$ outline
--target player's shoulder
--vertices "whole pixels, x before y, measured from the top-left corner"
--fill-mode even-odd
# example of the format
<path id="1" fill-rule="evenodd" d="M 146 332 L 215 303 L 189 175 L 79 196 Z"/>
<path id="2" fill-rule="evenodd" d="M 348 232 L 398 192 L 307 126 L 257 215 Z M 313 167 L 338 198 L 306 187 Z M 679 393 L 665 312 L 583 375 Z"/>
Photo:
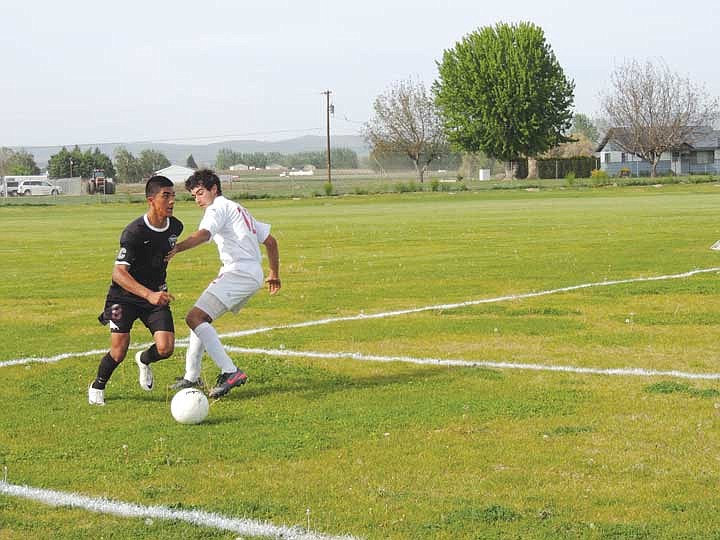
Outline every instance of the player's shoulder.
<path id="1" fill-rule="evenodd" d="M 180 220 L 174 216 L 170 216 L 170 221 L 169 226 L 172 231 L 182 231 L 184 227 L 184 225 L 181 220 Z"/>
<path id="2" fill-rule="evenodd" d="M 132 221 L 127 225 L 123 231 L 122 235 L 123 237 L 136 236 L 141 235 L 147 228 L 143 216 L 140 216 Z"/>

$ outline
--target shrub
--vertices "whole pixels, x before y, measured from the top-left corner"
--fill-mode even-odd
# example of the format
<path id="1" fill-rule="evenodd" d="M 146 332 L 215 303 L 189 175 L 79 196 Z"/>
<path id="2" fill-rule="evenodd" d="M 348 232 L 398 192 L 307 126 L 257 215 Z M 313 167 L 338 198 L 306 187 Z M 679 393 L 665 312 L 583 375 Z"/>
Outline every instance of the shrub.
<path id="1" fill-rule="evenodd" d="M 332 183 L 328 182 L 326 182 L 323 187 L 324 191 L 326 196 L 331 196 L 333 193 L 333 187 Z"/>
<path id="2" fill-rule="evenodd" d="M 436 192 L 439 190 L 440 183 L 439 180 L 435 179 L 433 179 L 430 183 L 430 185 L 431 191 Z"/>

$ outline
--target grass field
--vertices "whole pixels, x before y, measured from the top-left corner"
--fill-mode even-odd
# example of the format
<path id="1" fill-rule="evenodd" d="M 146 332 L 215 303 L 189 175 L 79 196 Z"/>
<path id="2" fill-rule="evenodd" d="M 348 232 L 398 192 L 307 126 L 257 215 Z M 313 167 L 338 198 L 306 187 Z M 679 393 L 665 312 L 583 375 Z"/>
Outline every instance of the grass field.
<path id="1" fill-rule="evenodd" d="M 156 391 L 143 393 L 132 361 L 118 368 L 107 388 L 105 408 L 89 407 L 86 391 L 103 353 L 109 343 L 106 329 L 97 324 L 122 227 L 145 210 L 145 203 L 66 199 L 59 205 L 0 205 L 0 467 L 8 483 L 174 510 L 197 510 L 292 527 L 330 537 L 344 534 L 371 539 L 635 539 L 720 538 L 717 492 L 720 481 L 720 381 L 665 375 L 598 374 L 378 361 L 381 356 L 607 369 L 630 368 L 700 374 L 719 374 L 720 287 L 717 271 L 687 277 L 592 287 L 535 297 L 272 330 L 223 339 L 227 345 L 266 351 L 232 354 L 250 376 L 250 383 L 211 405 L 209 420 L 195 427 L 176 424 L 169 413 L 169 383 L 183 371 L 183 348 L 155 367 Z M 720 235 L 720 186 L 709 184 L 651 187 L 404 194 L 248 201 L 247 205 L 258 219 L 272 223 L 281 251 L 283 289 L 277 297 L 261 291 L 238 316 L 227 315 L 216 322 L 221 333 L 494 298 L 612 280 L 672 275 L 720 266 L 720 255 L 707 249 Z M 246 538 L 250 535 L 173 520 L 123 517 L 58 506 L 0 494 L 0 539 Z M 188 336 L 182 317 L 219 267 L 213 245 L 178 255 L 169 268 L 178 339 Z M 201 211 L 188 201 L 175 208 L 190 233 L 199 221 Z M 59 362 L 8 364 L 14 359 L 50 357 L 73 352 Z M 132 339 L 137 346 L 151 339 L 142 325 L 136 325 Z M 203 377 L 213 380 L 217 370 L 206 357 Z"/>

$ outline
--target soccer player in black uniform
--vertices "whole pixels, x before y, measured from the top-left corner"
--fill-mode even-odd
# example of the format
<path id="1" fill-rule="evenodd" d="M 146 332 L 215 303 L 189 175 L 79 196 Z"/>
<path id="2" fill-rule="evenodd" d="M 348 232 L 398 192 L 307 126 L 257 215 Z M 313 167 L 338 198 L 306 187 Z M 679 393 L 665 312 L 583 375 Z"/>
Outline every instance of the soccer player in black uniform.
<path id="1" fill-rule="evenodd" d="M 153 376 L 150 364 L 172 355 L 174 348 L 174 324 L 169 304 L 173 298 L 166 286 L 167 255 L 174 246 L 183 229 L 182 223 L 172 215 L 175 199 L 174 183 L 164 176 L 153 176 L 146 183 L 145 192 L 149 207 L 147 213 L 131 222 L 124 230 L 120 239 L 120 247 L 112 273 L 112 282 L 107 295 L 104 311 L 99 317 L 101 323 L 109 325 L 111 333 L 110 350 L 100 361 L 96 378 L 87 391 L 89 404 L 104 405 L 104 389 L 113 372 L 126 356 L 130 341 L 130 331 L 136 319 L 140 319 L 153 335 L 154 344 L 146 350 L 136 352 L 135 361 L 139 368 L 139 383 L 146 392 L 153 389 Z"/>

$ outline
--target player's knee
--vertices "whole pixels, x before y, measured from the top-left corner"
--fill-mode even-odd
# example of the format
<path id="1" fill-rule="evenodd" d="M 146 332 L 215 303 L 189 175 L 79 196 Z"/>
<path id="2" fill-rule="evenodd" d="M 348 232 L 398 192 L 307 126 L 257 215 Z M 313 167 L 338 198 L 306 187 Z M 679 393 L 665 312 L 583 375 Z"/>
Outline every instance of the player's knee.
<path id="1" fill-rule="evenodd" d="M 157 351 L 161 359 L 164 359 L 169 357 L 173 354 L 174 350 L 174 345 L 170 343 L 166 344 L 156 345 Z"/>

